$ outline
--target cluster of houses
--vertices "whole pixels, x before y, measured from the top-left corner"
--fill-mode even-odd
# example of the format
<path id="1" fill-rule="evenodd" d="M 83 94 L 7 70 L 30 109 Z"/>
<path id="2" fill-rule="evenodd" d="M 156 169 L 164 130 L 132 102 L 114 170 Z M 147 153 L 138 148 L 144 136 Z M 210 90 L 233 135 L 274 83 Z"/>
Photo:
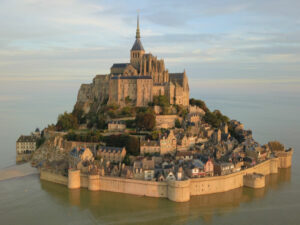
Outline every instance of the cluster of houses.
<path id="1" fill-rule="evenodd" d="M 223 123 L 219 129 L 214 128 L 203 120 L 204 111 L 195 106 L 190 106 L 189 111 L 182 123 L 182 128 L 175 128 L 174 123 L 168 122 L 163 126 L 170 126 L 162 132 L 157 139 L 152 140 L 144 136 L 140 137 L 140 156 L 130 156 L 126 166 L 123 161 L 126 156 L 126 151 L 125 147 L 119 147 L 99 146 L 95 149 L 76 147 L 69 152 L 68 162 L 69 168 L 75 168 L 79 169 L 84 173 L 95 173 L 104 176 L 116 176 L 131 179 L 153 180 L 157 181 L 176 180 L 183 180 L 189 178 L 197 178 L 209 176 L 215 176 L 226 175 L 250 167 L 271 157 L 271 152 L 268 145 L 260 145 L 254 141 L 250 130 L 244 130 L 244 126 L 240 122 L 233 120 L 228 124 Z M 29 136 L 21 136 L 17 142 L 17 153 L 35 152 L 37 139 L 41 136 L 38 129 Z M 115 120 L 108 123 L 108 131 L 112 131 L 124 132 L 126 128 L 125 122 Z"/>
<path id="2" fill-rule="evenodd" d="M 137 156 L 132 156 L 126 155 L 126 147 L 119 147 L 101 146 L 88 148 L 86 144 L 84 147 L 77 146 L 68 152 L 67 167 L 79 169 L 84 173 L 89 173 L 98 174 L 104 176 L 114 176 L 134 179 L 158 181 L 177 180 L 182 180 L 190 178 L 197 178 L 209 176 L 218 176 L 230 174 L 255 165 L 272 157 L 270 149 L 268 145 L 261 146 L 253 139 L 251 130 L 245 130 L 243 124 L 236 120 L 232 120 L 228 123 L 221 124 L 220 128 L 215 128 L 204 121 L 203 117 L 205 113 L 203 110 L 195 106 L 189 106 L 188 114 L 180 120 L 181 127 L 175 126 L 175 120 L 178 120 L 178 116 L 173 116 L 163 115 L 158 119 L 163 127 L 155 138 L 151 139 L 152 135 L 139 135 L 140 144 L 139 142 L 140 154 Z M 17 142 L 17 154 L 31 153 L 36 150 L 36 144 L 40 134 L 39 129 L 28 136 L 21 136 Z M 108 132 L 126 132 L 126 123 L 122 120 L 113 120 L 108 122 Z"/>
<path id="3" fill-rule="evenodd" d="M 69 162 L 69 166 L 74 168 L 81 169 L 82 172 L 99 174 L 103 176 L 112 176 L 123 177 L 129 179 L 133 179 L 157 181 L 180 180 L 210 176 L 218 176 L 230 174 L 252 166 L 271 157 L 268 145 L 261 146 L 253 140 L 251 131 L 245 131 L 243 125 L 237 121 L 230 121 L 229 125 L 231 132 L 229 132 L 228 124 L 222 124 L 220 128 L 216 129 L 203 121 L 203 110 L 193 106 L 183 122 L 182 128 L 177 128 L 173 127 L 165 130 L 156 140 L 151 140 L 144 137 L 140 138 L 140 156 L 130 156 L 130 164 L 124 165 L 124 159 L 126 155 L 126 149 L 117 147 L 99 146 L 95 151 L 88 148 L 74 148 L 70 153 Z M 109 130 L 123 130 L 125 123 L 113 121 L 109 125 Z"/>

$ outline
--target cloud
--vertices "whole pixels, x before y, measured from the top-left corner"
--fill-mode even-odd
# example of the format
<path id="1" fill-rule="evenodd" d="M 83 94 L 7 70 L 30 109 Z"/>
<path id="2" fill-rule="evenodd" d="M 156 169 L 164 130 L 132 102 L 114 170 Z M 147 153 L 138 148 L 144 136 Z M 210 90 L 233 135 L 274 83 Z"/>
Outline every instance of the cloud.
<path id="1" fill-rule="evenodd" d="M 188 0 L 183 2 L 175 0 L 157 1 L 142 1 L 132 0 L 126 1 L 62 0 L 5 0 L 1 2 L 0 15 L 0 77 L 18 77 L 22 75 L 28 79 L 45 79 L 50 76 L 84 77 L 99 73 L 107 73 L 112 63 L 129 61 L 129 52 L 134 40 L 136 21 L 136 10 L 141 9 L 141 28 L 142 40 L 145 50 L 165 59 L 167 68 L 171 71 L 182 71 L 185 67 L 191 77 L 246 77 L 273 76 L 277 77 L 283 74 L 293 77 L 298 77 L 300 68 L 300 35 L 298 14 L 299 2 L 295 0 L 251 1 L 242 0 L 198 1 Z"/>

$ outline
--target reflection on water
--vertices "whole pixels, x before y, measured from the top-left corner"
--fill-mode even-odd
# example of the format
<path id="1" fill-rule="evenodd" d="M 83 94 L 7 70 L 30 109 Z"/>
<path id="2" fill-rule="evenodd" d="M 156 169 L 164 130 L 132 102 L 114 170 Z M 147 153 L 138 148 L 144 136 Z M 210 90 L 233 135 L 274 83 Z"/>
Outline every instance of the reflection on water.
<path id="1" fill-rule="evenodd" d="M 193 196 L 189 202 L 185 203 L 175 203 L 165 199 L 143 197 L 117 193 L 105 192 L 91 192 L 86 189 L 74 190 L 69 190 L 64 186 L 44 181 L 40 181 L 43 190 L 60 201 L 62 205 L 77 207 L 81 210 L 88 210 L 96 221 L 101 224 L 103 223 L 118 224 L 153 224 L 154 222 L 158 224 L 180 224 L 189 223 L 189 221 L 197 221 L 206 224 L 212 224 L 214 216 L 224 216 L 238 209 L 244 203 L 254 202 L 266 197 L 270 192 L 280 190 L 290 183 L 291 179 L 291 169 L 281 169 L 278 174 L 266 176 L 266 187 L 261 189 L 241 188 L 236 189 L 223 193 L 199 196 Z"/>

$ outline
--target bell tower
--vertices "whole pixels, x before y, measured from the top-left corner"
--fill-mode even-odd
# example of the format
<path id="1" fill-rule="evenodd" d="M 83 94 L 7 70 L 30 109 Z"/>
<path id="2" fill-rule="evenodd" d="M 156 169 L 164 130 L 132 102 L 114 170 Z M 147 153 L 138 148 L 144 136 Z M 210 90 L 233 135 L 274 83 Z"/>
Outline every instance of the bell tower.
<path id="1" fill-rule="evenodd" d="M 140 70 L 140 65 L 142 57 L 143 56 L 145 52 L 142 44 L 140 39 L 141 39 L 140 35 L 139 20 L 139 14 L 137 17 L 137 24 L 136 35 L 136 39 L 131 49 L 130 54 L 130 62 L 139 72 L 140 74 L 139 68 Z"/>

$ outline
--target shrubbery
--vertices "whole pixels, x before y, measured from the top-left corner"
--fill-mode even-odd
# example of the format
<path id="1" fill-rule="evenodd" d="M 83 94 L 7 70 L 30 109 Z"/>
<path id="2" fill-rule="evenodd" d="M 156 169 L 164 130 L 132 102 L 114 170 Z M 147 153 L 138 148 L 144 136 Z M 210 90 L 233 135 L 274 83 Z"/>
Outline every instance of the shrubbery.
<path id="1" fill-rule="evenodd" d="M 57 124 L 56 125 L 56 129 L 59 131 L 65 131 L 71 129 L 77 129 L 79 125 L 78 122 L 77 117 L 70 113 L 65 112 L 64 114 L 60 114 L 58 118 Z"/>
<path id="2" fill-rule="evenodd" d="M 149 130 L 149 131 L 153 130 L 156 124 L 156 121 L 155 114 L 150 112 L 141 112 L 137 114 L 136 119 L 136 127 L 141 130 Z"/>
<path id="3" fill-rule="evenodd" d="M 175 123 L 175 127 L 177 128 L 181 128 L 182 126 L 181 127 L 181 123 L 178 118 L 177 120 L 176 118 Z"/>
<path id="4" fill-rule="evenodd" d="M 159 96 L 154 96 L 153 99 L 153 104 L 156 105 L 163 107 L 168 107 L 170 104 L 169 105 L 169 101 L 167 97 L 168 96 L 162 95 L 157 95 Z"/>
<path id="5" fill-rule="evenodd" d="M 125 147 L 128 155 L 139 155 L 139 140 L 137 137 L 123 134 L 121 135 L 116 135 L 104 136 L 104 137 L 103 141 L 105 142 L 107 146 L 120 147 Z"/>
<path id="6" fill-rule="evenodd" d="M 284 145 L 277 141 L 272 141 L 268 143 L 269 147 L 270 147 L 271 151 L 276 151 L 274 152 L 279 151 L 284 151 Z"/>
<path id="7" fill-rule="evenodd" d="M 69 141 L 89 142 L 99 142 L 103 141 L 103 137 L 99 131 L 91 131 L 84 133 L 75 133 L 73 130 L 66 135 L 65 134 L 65 138 Z"/>
<path id="8" fill-rule="evenodd" d="M 201 100 L 197 100 L 193 98 L 192 97 L 189 101 L 190 105 L 195 106 L 197 106 L 202 109 L 206 112 L 210 111 L 209 110 L 208 107 L 207 107 L 205 102 Z"/>
<path id="9" fill-rule="evenodd" d="M 220 127 L 222 123 L 227 123 L 229 122 L 229 118 L 221 113 L 219 110 L 215 110 L 214 112 L 207 111 L 204 117 L 204 121 L 216 128 L 218 128 Z"/>

